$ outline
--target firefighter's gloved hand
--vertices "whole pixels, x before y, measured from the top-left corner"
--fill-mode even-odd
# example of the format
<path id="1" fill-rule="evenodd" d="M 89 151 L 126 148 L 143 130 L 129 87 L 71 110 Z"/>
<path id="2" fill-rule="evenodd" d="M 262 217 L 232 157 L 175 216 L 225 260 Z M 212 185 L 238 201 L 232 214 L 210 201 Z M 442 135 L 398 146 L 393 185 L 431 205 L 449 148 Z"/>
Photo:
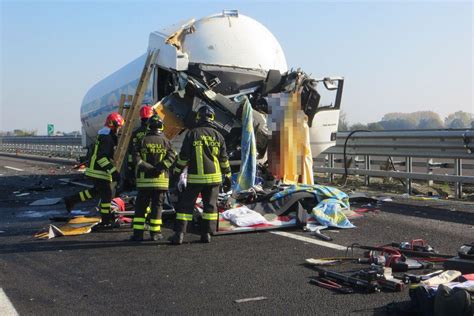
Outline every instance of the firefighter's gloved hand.
<path id="1" fill-rule="evenodd" d="M 228 176 L 224 176 L 223 184 L 223 188 L 224 192 L 227 192 L 231 190 L 231 178 Z"/>
<path id="2" fill-rule="evenodd" d="M 117 171 L 116 171 L 112 173 L 112 178 L 113 182 L 119 182 L 121 180 L 121 176 L 119 172 Z"/>
<path id="3" fill-rule="evenodd" d="M 185 176 L 182 173 L 179 177 L 178 183 L 177 186 L 179 192 L 183 192 L 185 189 L 187 184 L 187 180 Z"/>

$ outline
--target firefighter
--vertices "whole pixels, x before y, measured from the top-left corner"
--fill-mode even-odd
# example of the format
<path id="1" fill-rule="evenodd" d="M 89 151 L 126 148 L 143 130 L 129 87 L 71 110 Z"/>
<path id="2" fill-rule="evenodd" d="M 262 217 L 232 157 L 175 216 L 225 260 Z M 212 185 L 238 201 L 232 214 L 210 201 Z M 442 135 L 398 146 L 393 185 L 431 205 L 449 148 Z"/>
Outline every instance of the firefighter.
<path id="1" fill-rule="evenodd" d="M 148 119 L 155 113 L 152 107 L 146 104 L 140 110 L 140 115 L 141 123 L 139 127 L 134 130 L 132 134 L 128 152 L 127 163 L 127 174 L 125 186 L 132 190 L 135 186 L 135 171 L 134 173 L 135 168 L 133 160 L 133 150 L 145 135 L 147 131 L 147 125 Z"/>
<path id="2" fill-rule="evenodd" d="M 171 239 L 171 243 L 178 245 L 183 243 L 184 235 L 188 222 L 192 221 L 195 202 L 200 192 L 203 202 L 203 210 L 201 226 L 201 242 L 208 243 L 212 240 L 210 233 L 214 232 L 218 218 L 217 207 L 217 200 L 220 186 L 222 183 L 222 175 L 224 175 L 224 186 L 230 187 L 230 182 L 231 172 L 223 136 L 213 127 L 213 123 L 215 115 L 214 111 L 210 106 L 206 105 L 198 109 L 196 116 L 196 127 L 188 132 L 183 142 L 182 147 L 176 165 L 173 178 L 177 178 L 184 168 L 188 166 L 187 182 L 187 186 L 178 203 L 175 226 L 175 233 Z"/>
<path id="3" fill-rule="evenodd" d="M 106 119 L 105 126 L 99 130 L 94 147 L 86 169 L 85 175 L 94 180 L 94 188 L 82 191 L 77 194 L 64 198 L 67 211 L 70 212 L 75 204 L 79 202 L 83 202 L 89 199 L 100 197 L 100 203 L 101 225 L 107 227 L 111 226 L 112 217 L 110 211 L 111 205 L 111 201 L 115 185 L 120 179 L 120 174 L 114 165 L 113 159 L 115 146 L 117 145 L 117 136 L 118 130 L 124 125 L 124 118 L 119 114 L 115 112 L 108 115 Z"/>
<path id="4" fill-rule="evenodd" d="M 150 239 L 154 241 L 162 239 L 161 228 L 162 221 L 161 217 L 164 199 L 168 189 L 169 183 L 169 169 L 174 162 L 176 154 L 172 148 L 171 143 L 163 134 L 163 124 L 158 115 L 152 115 L 148 121 L 148 131 L 141 141 L 137 143 L 134 149 L 134 156 L 137 172 L 136 183 L 138 191 L 135 207 L 135 213 L 133 221 L 133 235 L 130 240 L 137 241 L 142 241 L 144 238 L 145 217 L 147 208 L 151 202 L 151 211 L 148 217 L 150 235 Z"/>

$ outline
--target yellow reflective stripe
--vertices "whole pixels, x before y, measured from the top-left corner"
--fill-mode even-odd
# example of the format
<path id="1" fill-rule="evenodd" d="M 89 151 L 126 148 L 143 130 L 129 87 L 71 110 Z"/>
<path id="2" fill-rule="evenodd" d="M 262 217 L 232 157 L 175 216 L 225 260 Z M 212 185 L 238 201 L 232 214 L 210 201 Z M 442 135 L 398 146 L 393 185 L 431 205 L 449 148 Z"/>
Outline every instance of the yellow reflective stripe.
<path id="1" fill-rule="evenodd" d="M 176 219 L 179 220 L 188 221 L 192 221 L 193 217 L 192 214 L 182 213 L 177 213 L 176 215 Z"/>
<path id="2" fill-rule="evenodd" d="M 143 217 L 144 218 L 140 217 L 134 217 L 133 219 L 133 223 L 145 223 L 145 218 Z"/>
<path id="3" fill-rule="evenodd" d="M 93 174 L 108 176 L 109 176 L 106 171 L 99 170 L 95 170 L 88 168 L 86 170 L 86 174 L 90 173 Z"/>
<path id="4" fill-rule="evenodd" d="M 104 171 L 96 170 L 86 169 L 85 175 L 91 177 L 95 178 L 100 179 L 111 181 L 112 179 L 111 175 Z"/>
<path id="5" fill-rule="evenodd" d="M 188 160 L 184 160 L 180 158 L 178 158 L 177 163 L 177 165 L 184 166 L 188 163 Z"/>
<path id="6" fill-rule="evenodd" d="M 202 154 L 203 156 L 202 147 L 203 146 L 196 146 L 195 148 L 196 154 L 196 158 L 197 174 L 200 175 L 204 174 L 203 159 Z"/>
<path id="7" fill-rule="evenodd" d="M 84 192 L 86 197 L 88 198 L 86 199 L 92 199 L 92 195 L 90 194 L 89 190 L 85 190 Z"/>
<path id="8" fill-rule="evenodd" d="M 161 226 L 150 226 L 149 229 L 150 232 L 160 232 L 161 230 Z"/>
<path id="9" fill-rule="evenodd" d="M 99 163 L 101 163 L 108 162 L 108 161 L 107 157 L 104 157 L 96 161 Z"/>
<path id="10" fill-rule="evenodd" d="M 150 219 L 150 224 L 155 224 L 160 225 L 162 224 L 162 220 L 160 219 Z"/>
<path id="11" fill-rule="evenodd" d="M 220 173 L 216 173 L 216 174 L 196 175 L 192 174 L 188 174 L 187 181 L 190 183 L 204 183 L 202 184 L 209 183 L 221 183 L 222 181 L 222 174 Z"/>
<path id="12" fill-rule="evenodd" d="M 86 201 L 86 199 L 84 195 L 84 192 L 79 192 L 79 194 L 81 201 Z"/>
<path id="13" fill-rule="evenodd" d="M 109 214 L 110 212 L 110 210 L 108 208 L 106 209 L 101 208 L 100 211 L 100 213 L 105 214 Z"/>
<path id="14" fill-rule="evenodd" d="M 164 166 L 168 169 L 172 164 L 173 163 L 167 160 L 163 160 L 162 163 L 163 161 Z"/>
<path id="15" fill-rule="evenodd" d="M 99 204 L 103 207 L 110 207 L 111 205 L 111 203 L 109 202 L 107 203 L 101 203 Z"/>
<path id="16" fill-rule="evenodd" d="M 140 230 L 144 230 L 145 226 L 143 225 L 134 224 L 133 227 L 133 229 Z"/>
<path id="17" fill-rule="evenodd" d="M 136 182 L 138 183 L 149 184 L 158 183 L 163 184 L 167 184 L 169 182 L 168 178 L 154 178 L 150 179 L 137 179 Z"/>
<path id="18" fill-rule="evenodd" d="M 225 161 L 220 163 L 220 167 L 223 168 L 230 168 L 230 164 L 228 160 Z"/>
<path id="19" fill-rule="evenodd" d="M 169 188 L 169 184 L 142 184 L 137 183 L 136 186 L 138 188 L 154 188 L 166 190 Z"/>
<path id="20" fill-rule="evenodd" d="M 107 170 L 108 175 L 109 174 L 110 174 L 114 173 L 117 169 L 114 167 L 113 167 Z"/>
<path id="21" fill-rule="evenodd" d="M 100 165 L 98 166 L 104 167 L 108 165 L 109 164 L 110 164 L 109 160 L 105 157 L 100 159 L 96 162 Z"/>
<path id="22" fill-rule="evenodd" d="M 217 147 L 213 147 L 212 149 L 212 153 L 213 159 L 215 170 L 216 173 L 220 172 L 220 170 L 218 158 L 219 148 Z"/>
<path id="23" fill-rule="evenodd" d="M 92 153 L 90 167 L 92 169 L 94 169 L 95 165 L 95 162 L 97 158 L 97 153 L 99 144 L 98 137 L 97 135 L 96 140 L 96 142 L 94 148 L 93 155 Z"/>
<path id="24" fill-rule="evenodd" d="M 181 168 L 177 167 L 175 167 L 173 171 L 175 173 L 181 173 L 182 169 L 181 171 Z"/>
<path id="25" fill-rule="evenodd" d="M 155 185 L 162 186 L 168 186 L 169 184 L 169 180 L 168 178 L 164 176 L 161 176 L 157 178 L 138 178 L 136 181 L 137 187 L 139 186 L 143 187 L 148 186 L 157 186 Z"/>
<path id="26" fill-rule="evenodd" d="M 202 219 L 207 220 L 217 220 L 218 218 L 218 214 L 216 213 L 203 213 L 202 215 Z"/>

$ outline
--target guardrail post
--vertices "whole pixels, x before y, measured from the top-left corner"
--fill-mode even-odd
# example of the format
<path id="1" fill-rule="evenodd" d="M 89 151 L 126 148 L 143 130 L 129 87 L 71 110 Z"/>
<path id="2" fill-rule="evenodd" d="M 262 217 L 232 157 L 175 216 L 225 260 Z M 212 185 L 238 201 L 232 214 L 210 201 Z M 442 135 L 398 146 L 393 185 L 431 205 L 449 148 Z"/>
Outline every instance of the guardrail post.
<path id="1" fill-rule="evenodd" d="M 407 173 L 411 173 L 412 171 L 412 157 L 406 157 L 406 171 Z M 411 178 L 406 178 L 406 192 L 410 195 L 411 195 L 412 189 L 412 182 Z"/>
<path id="2" fill-rule="evenodd" d="M 462 176 L 462 159 L 455 159 L 455 175 L 458 176 Z M 456 198 L 462 198 L 462 182 L 456 182 L 455 185 L 455 194 Z"/>
<path id="3" fill-rule="evenodd" d="M 427 161 L 427 174 L 433 174 L 431 166 L 433 164 L 433 160 L 432 158 L 428 158 Z M 427 186 L 428 185 L 430 187 L 434 186 L 433 185 L 433 180 L 428 180 Z"/>
<path id="4" fill-rule="evenodd" d="M 331 154 L 329 154 L 329 166 L 332 170 L 334 167 L 334 156 L 331 152 Z M 330 183 L 333 183 L 334 179 L 334 175 L 331 171 L 329 174 L 329 179 Z"/>
<path id="5" fill-rule="evenodd" d="M 371 168 L 371 164 L 370 159 L 371 159 L 370 155 L 366 155 L 365 158 L 365 168 L 366 170 L 370 170 Z M 365 177 L 365 185 L 368 186 L 370 185 L 370 177 L 371 176 L 367 175 Z"/>

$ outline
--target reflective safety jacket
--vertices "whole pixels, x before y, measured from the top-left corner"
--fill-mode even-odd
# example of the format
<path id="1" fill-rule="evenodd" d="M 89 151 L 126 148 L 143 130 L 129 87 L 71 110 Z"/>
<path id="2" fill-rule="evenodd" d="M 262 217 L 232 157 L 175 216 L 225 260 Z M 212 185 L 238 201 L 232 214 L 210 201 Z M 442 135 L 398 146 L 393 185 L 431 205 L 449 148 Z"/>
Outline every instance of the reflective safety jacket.
<path id="1" fill-rule="evenodd" d="M 89 161 L 88 167 L 86 169 L 85 175 L 89 177 L 110 181 L 112 181 L 112 174 L 117 171 L 113 163 L 114 149 L 117 144 L 117 136 L 107 127 L 103 127 L 98 133 L 91 157 Z"/>
<path id="2" fill-rule="evenodd" d="M 203 126 L 192 129 L 188 132 L 184 140 L 174 172 L 180 174 L 186 165 L 188 168 L 187 183 L 211 185 L 217 185 L 222 183 L 222 173 L 230 178 L 231 172 L 223 136 L 216 130 L 209 126 Z"/>
<path id="3" fill-rule="evenodd" d="M 133 131 L 133 132 L 131 136 L 130 146 L 129 144 L 128 159 L 129 167 L 133 168 L 132 163 L 133 165 L 133 153 L 134 151 L 141 141 L 146 134 L 147 130 L 147 125 L 142 123 L 142 125 Z"/>
<path id="4" fill-rule="evenodd" d="M 169 169 L 176 159 L 176 153 L 173 149 L 170 141 L 159 131 L 149 130 L 146 135 L 136 147 L 134 156 L 137 169 L 136 185 L 138 189 L 150 189 L 167 190 L 169 185 Z"/>

